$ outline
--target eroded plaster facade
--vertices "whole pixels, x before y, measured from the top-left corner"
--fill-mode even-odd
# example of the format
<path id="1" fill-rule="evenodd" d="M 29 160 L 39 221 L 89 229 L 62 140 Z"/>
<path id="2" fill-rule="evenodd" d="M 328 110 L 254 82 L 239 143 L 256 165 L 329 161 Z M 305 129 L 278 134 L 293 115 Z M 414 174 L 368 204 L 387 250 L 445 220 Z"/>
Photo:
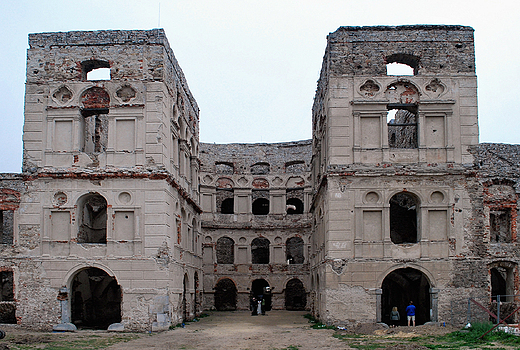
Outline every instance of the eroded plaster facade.
<path id="1" fill-rule="evenodd" d="M 391 27 L 341 27 L 329 36 L 312 111 L 312 140 L 271 144 L 199 144 L 199 109 L 162 30 L 47 33 L 29 35 L 22 174 L 0 174 L 1 283 L 0 322 L 44 329 L 55 327 L 119 327 L 138 331 L 161 330 L 208 309 L 228 310 L 248 309 L 251 297 L 266 293 L 272 309 L 307 310 L 324 322 L 341 325 L 363 322 L 387 322 L 391 308 L 397 306 L 402 315 L 410 299 L 418 306 L 417 324 L 433 321 L 465 322 L 468 296 L 487 298 L 487 306 L 496 308 L 497 295 L 502 295 L 504 313 L 517 305 L 508 295 L 519 293 L 517 240 L 520 148 L 516 145 L 478 144 L 477 91 L 472 27 L 427 25 Z M 406 64 L 413 72 L 399 77 L 386 72 L 389 63 Z M 106 79 L 91 78 L 92 71 L 108 70 Z"/>

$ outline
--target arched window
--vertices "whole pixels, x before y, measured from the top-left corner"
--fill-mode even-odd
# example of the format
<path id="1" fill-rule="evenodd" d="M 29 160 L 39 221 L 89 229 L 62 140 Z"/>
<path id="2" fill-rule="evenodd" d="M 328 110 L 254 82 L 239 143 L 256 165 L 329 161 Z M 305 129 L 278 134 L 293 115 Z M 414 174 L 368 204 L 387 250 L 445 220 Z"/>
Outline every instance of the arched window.
<path id="1" fill-rule="evenodd" d="M 107 231 L 107 203 L 104 197 L 96 193 L 92 193 L 82 197 L 78 202 L 79 231 L 77 238 L 78 243 L 106 243 Z"/>
<path id="2" fill-rule="evenodd" d="M 286 202 L 287 214 L 303 214 L 303 211 L 304 207 L 303 203 L 300 199 L 296 198 L 288 198 Z"/>
<path id="3" fill-rule="evenodd" d="M 398 53 L 386 57 L 387 67 L 387 75 L 416 75 L 418 72 L 420 60 L 418 56 L 408 54 Z"/>
<path id="4" fill-rule="evenodd" d="M 227 162 L 216 162 L 215 165 L 215 169 L 217 174 L 221 174 L 232 175 L 234 172 L 234 167 L 233 163 Z"/>
<path id="5" fill-rule="evenodd" d="M 268 239 L 261 237 L 254 239 L 251 244 L 252 264 L 269 264 L 270 255 L 269 250 L 270 242 Z"/>
<path id="6" fill-rule="evenodd" d="M 269 163 L 261 162 L 260 162 L 252 165 L 250 169 L 252 175 L 262 175 L 269 174 L 270 170 L 270 166 Z"/>
<path id="7" fill-rule="evenodd" d="M 82 80 L 110 80 L 111 76 L 110 75 L 110 63 L 106 61 L 98 60 L 89 60 L 81 62 L 82 74 Z"/>
<path id="8" fill-rule="evenodd" d="M 217 258 L 217 264 L 234 264 L 234 243 L 233 239 L 226 237 L 222 237 L 217 240 L 216 252 Z"/>
<path id="9" fill-rule="evenodd" d="M 293 161 L 285 163 L 285 172 L 287 173 L 291 173 L 300 174 L 306 171 L 306 165 L 304 161 L 302 160 L 295 160 L 297 161 Z"/>
<path id="10" fill-rule="evenodd" d="M 416 243 L 418 240 L 418 219 L 417 215 L 419 206 L 419 201 L 413 194 L 402 192 L 394 195 L 390 200 L 390 237 L 393 243 L 397 244 L 410 243 Z"/>
<path id="11" fill-rule="evenodd" d="M 292 237 L 286 240 L 286 257 L 288 264 L 304 264 L 304 242 L 302 238 L 298 237 Z"/>
<path id="12" fill-rule="evenodd" d="M 252 213 L 255 215 L 265 215 L 269 214 L 269 200 L 265 198 L 257 198 L 252 204 Z"/>

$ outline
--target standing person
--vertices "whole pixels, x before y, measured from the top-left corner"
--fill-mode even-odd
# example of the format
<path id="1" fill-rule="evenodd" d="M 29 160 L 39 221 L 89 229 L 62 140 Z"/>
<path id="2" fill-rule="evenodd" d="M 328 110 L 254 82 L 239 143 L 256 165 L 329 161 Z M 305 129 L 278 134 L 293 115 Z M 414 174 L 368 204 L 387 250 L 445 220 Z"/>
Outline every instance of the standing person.
<path id="1" fill-rule="evenodd" d="M 396 306 L 395 305 L 392 309 L 390 316 L 391 324 L 392 327 L 396 327 L 398 324 L 400 319 L 400 315 Z"/>
<path id="2" fill-rule="evenodd" d="M 409 327 L 412 320 L 413 323 L 414 328 L 415 326 L 415 316 L 416 308 L 413 304 L 413 301 L 410 301 L 410 302 L 406 309 L 408 325 Z"/>
<path id="3" fill-rule="evenodd" d="M 262 296 L 259 296 L 257 302 L 257 314 L 261 314 L 262 312 Z"/>
<path id="4" fill-rule="evenodd" d="M 263 298 L 262 297 L 261 306 L 261 314 L 264 315 L 266 314 L 266 301 L 265 294 Z"/>
<path id="5" fill-rule="evenodd" d="M 251 315 L 253 316 L 258 314 L 257 311 L 257 299 L 253 296 L 251 296 L 250 301 L 250 305 Z"/>

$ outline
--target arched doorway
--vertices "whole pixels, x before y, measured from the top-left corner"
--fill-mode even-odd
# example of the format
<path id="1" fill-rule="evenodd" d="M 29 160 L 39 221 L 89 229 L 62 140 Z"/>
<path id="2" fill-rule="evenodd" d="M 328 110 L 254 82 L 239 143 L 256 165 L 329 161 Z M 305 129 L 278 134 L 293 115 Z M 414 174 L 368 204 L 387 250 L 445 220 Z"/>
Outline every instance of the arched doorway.
<path id="1" fill-rule="evenodd" d="M 187 301 L 188 283 L 188 279 L 187 275 L 184 275 L 183 286 L 182 305 L 182 311 L 183 319 L 184 321 L 188 320 L 188 314 Z"/>
<path id="2" fill-rule="evenodd" d="M 87 268 L 76 273 L 71 282 L 71 311 L 72 321 L 78 328 L 107 329 L 110 324 L 121 322 L 121 304 L 122 298 L 121 289 L 114 277 L 110 276 L 103 270 L 96 268 Z"/>
<path id="3" fill-rule="evenodd" d="M 215 307 L 218 311 L 233 311 L 237 309 L 237 289 L 234 282 L 230 279 L 226 278 L 219 281 L 215 287 L 214 299 Z"/>
<path id="4" fill-rule="evenodd" d="M 400 325 L 406 325 L 407 320 L 405 310 L 411 300 L 416 307 L 416 325 L 421 325 L 431 320 L 430 319 L 431 300 L 430 295 L 430 284 L 427 278 L 421 271 L 411 268 L 402 268 L 393 271 L 386 276 L 382 284 L 382 293 L 381 312 L 382 322 L 390 323 L 390 313 L 393 307 L 397 307 L 400 314 Z"/>
<path id="5" fill-rule="evenodd" d="M 194 308 L 193 308 L 195 318 L 198 314 L 199 310 L 199 295 L 198 297 L 199 289 L 199 283 L 198 274 L 199 273 L 195 272 L 194 277 Z"/>
<path id="6" fill-rule="evenodd" d="M 272 308 L 272 295 L 269 284 L 266 280 L 262 279 L 257 279 L 252 282 L 252 286 L 251 291 L 253 296 L 260 298 L 265 299 L 265 310 L 269 312 Z"/>
<path id="7" fill-rule="evenodd" d="M 295 278 L 288 281 L 285 290 L 285 308 L 288 310 L 305 310 L 307 300 L 306 293 L 303 283 L 299 279 Z"/>

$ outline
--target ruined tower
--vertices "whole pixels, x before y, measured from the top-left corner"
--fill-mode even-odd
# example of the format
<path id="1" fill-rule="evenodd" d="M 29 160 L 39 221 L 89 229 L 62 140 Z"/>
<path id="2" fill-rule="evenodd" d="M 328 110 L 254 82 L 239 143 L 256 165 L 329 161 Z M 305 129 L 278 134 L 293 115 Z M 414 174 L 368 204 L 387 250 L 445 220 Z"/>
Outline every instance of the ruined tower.
<path id="1" fill-rule="evenodd" d="M 412 299 L 417 306 L 417 322 L 437 321 L 439 315 L 449 312 L 449 299 L 463 290 L 453 287 L 453 271 L 457 269 L 457 259 L 467 248 L 465 241 L 469 228 L 465 214 L 471 211 L 470 196 L 465 187 L 467 172 L 474 160 L 469 148 L 478 144 L 477 103 L 477 85 L 472 28 L 460 26 L 383 26 L 379 27 L 341 27 L 329 36 L 313 108 L 313 168 L 314 198 L 312 204 L 314 223 L 311 245 L 311 283 L 314 296 L 313 312 L 321 319 L 335 323 L 387 321 L 393 305 L 402 311 Z M 410 68 L 410 75 L 402 76 L 387 74 L 387 66 L 392 63 L 404 64 Z"/>
<path id="2" fill-rule="evenodd" d="M 42 283 L 31 283 L 34 287 L 16 291 L 19 299 L 24 301 L 36 292 L 42 304 L 40 315 L 23 302 L 18 314 L 23 323 L 41 324 L 72 323 L 79 327 L 105 328 L 112 324 L 122 323 L 127 330 L 162 329 L 199 313 L 202 276 L 201 246 L 199 225 L 198 184 L 199 110 L 163 31 L 156 29 L 145 31 L 103 31 L 30 34 L 29 39 L 25 109 L 23 169 L 31 195 L 23 196 L 20 205 L 23 210 L 14 234 L 17 242 L 30 241 L 24 253 L 30 257 L 27 267 L 18 266 L 20 280 L 31 279 L 26 269 L 34 269 Z M 61 301 L 62 310 L 56 310 L 56 298 Z M 92 76 L 100 71 L 101 77 Z"/>

